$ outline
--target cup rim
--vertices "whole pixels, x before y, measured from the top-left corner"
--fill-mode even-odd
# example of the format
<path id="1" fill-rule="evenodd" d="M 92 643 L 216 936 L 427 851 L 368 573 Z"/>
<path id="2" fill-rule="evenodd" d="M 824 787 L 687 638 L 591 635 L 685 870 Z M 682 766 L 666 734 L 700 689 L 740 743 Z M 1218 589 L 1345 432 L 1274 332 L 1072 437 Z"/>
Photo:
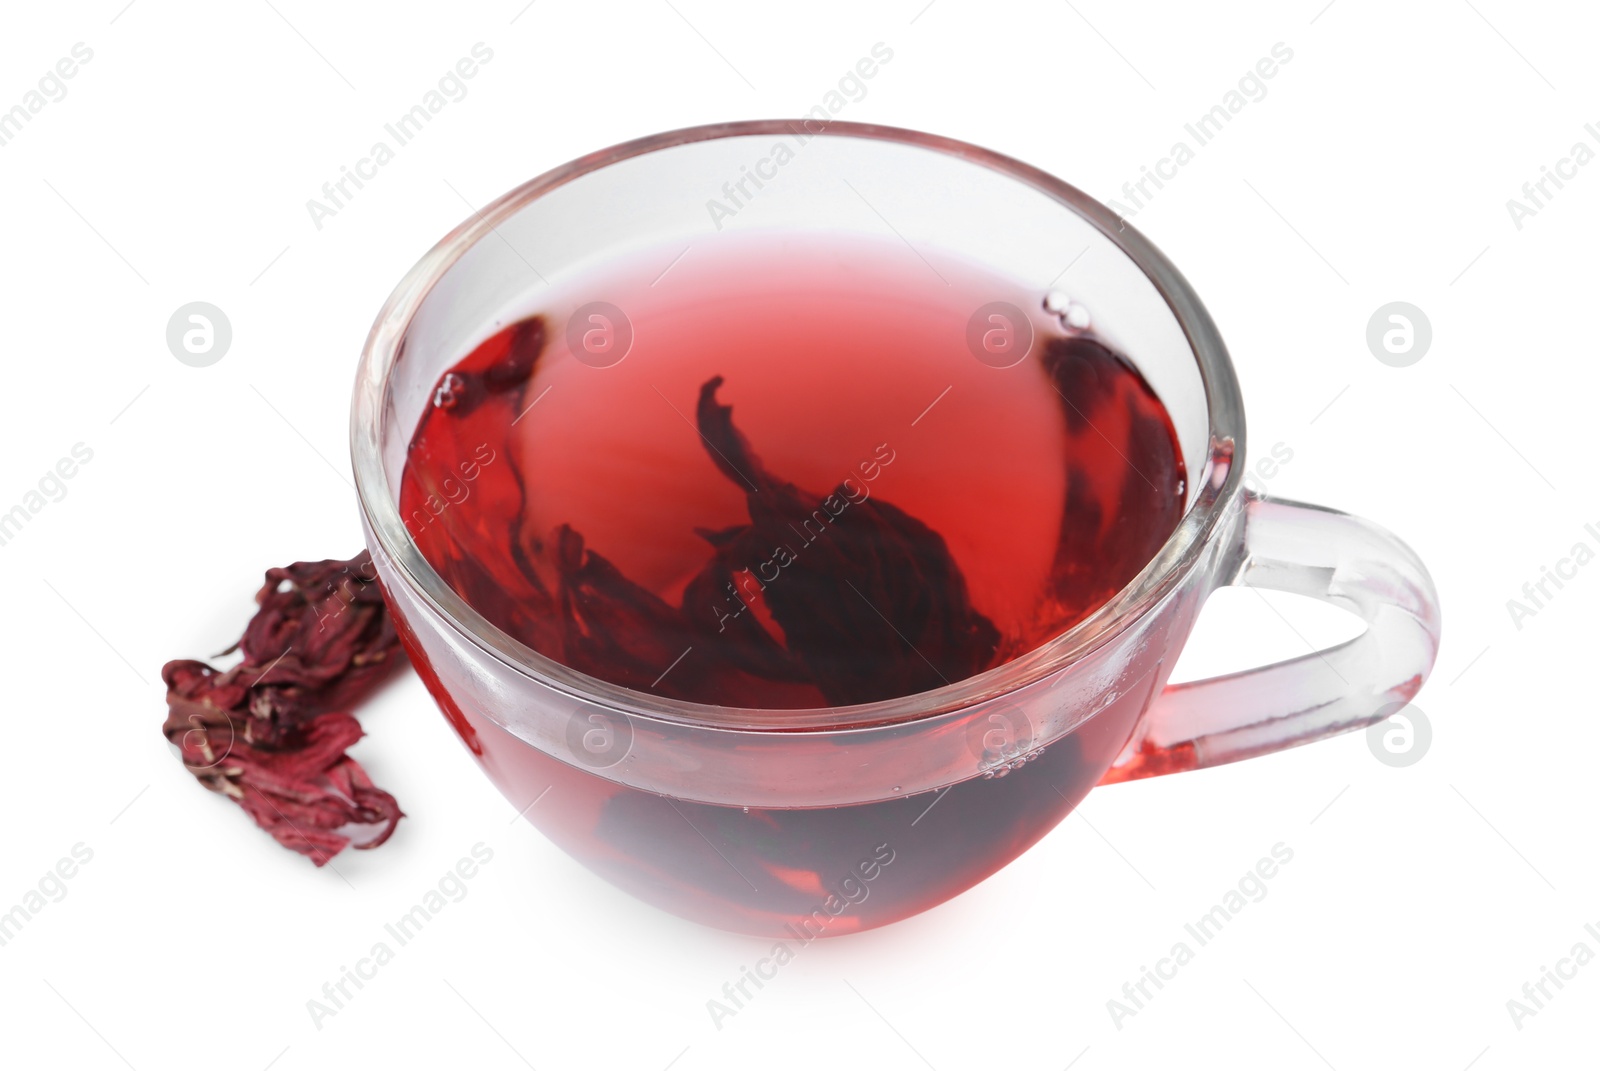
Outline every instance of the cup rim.
<path id="1" fill-rule="evenodd" d="M 1207 408 L 1208 438 L 1203 468 L 1190 476 L 1196 496 L 1161 549 L 1119 593 L 1078 624 L 1018 657 L 972 677 L 923 692 L 863 704 L 810 708 L 739 708 L 679 700 L 625 688 L 568 667 L 518 641 L 485 618 L 448 585 L 423 556 L 404 525 L 382 463 L 387 376 L 400 356 L 410 322 L 436 283 L 468 249 L 533 200 L 580 177 L 633 157 L 700 141 L 790 133 L 799 119 L 728 122 L 688 127 L 631 140 L 563 164 L 514 188 L 462 222 L 415 264 L 384 303 L 365 342 L 358 367 L 351 413 L 350 443 L 357 496 L 373 550 L 393 566 L 396 575 L 463 638 L 507 667 L 579 702 L 601 706 L 625 715 L 713 729 L 774 731 L 859 729 L 932 718 L 996 699 L 1073 665 L 1145 616 L 1180 585 L 1207 546 L 1242 483 L 1242 469 L 1231 462 L 1244 448 L 1244 413 L 1236 376 L 1217 328 L 1188 282 L 1151 242 L 1110 209 L 1064 181 L 1016 159 L 954 139 L 896 127 L 833 120 L 812 136 L 857 138 L 898 143 L 950 155 L 1021 181 L 1071 210 L 1107 237 L 1140 268 L 1172 311 L 1198 364 Z"/>

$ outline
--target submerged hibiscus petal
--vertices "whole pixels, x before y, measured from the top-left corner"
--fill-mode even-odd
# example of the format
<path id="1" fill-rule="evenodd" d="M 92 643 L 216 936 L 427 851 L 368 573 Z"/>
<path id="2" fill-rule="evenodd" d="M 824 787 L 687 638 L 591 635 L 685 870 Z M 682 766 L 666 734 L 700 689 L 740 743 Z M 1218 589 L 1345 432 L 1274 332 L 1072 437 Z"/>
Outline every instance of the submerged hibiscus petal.
<path id="1" fill-rule="evenodd" d="M 855 704 L 912 694 L 969 677 L 987 667 L 994 658 L 1001 636 L 992 622 L 972 606 L 966 583 L 942 536 L 912 515 L 846 481 L 819 497 L 769 472 L 732 419 L 732 408 L 716 400 L 722 377 L 714 377 L 702 386 L 697 409 L 698 427 L 713 462 L 724 475 L 745 487 L 751 525 L 734 533 L 713 533 L 720 550 L 796 545 L 782 563 L 781 574 L 760 590 L 791 658 L 803 665 L 829 704 Z M 741 661 L 773 663 L 773 655 L 748 628 L 726 634 L 742 648 Z M 709 571 L 727 570 L 721 553 Z"/>

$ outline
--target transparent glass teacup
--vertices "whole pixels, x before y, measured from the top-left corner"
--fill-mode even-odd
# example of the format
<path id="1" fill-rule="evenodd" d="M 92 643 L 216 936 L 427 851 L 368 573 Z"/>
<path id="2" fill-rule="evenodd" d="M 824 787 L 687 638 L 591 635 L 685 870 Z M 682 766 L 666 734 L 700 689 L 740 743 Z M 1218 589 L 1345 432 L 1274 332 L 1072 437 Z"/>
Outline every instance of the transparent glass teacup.
<path id="1" fill-rule="evenodd" d="M 592 154 L 528 182 L 472 216 L 413 267 L 381 312 L 364 350 L 353 403 L 352 451 L 367 540 L 407 652 L 449 721 L 512 806 L 587 867 L 643 900 L 712 926 L 801 941 L 884 925 L 944 902 L 1006 865 L 1058 824 L 1095 785 L 1222 764 L 1356 729 L 1386 717 L 1417 693 L 1434 662 L 1440 625 L 1434 586 L 1415 554 L 1381 528 L 1340 513 L 1263 496 L 1244 487 L 1244 422 L 1238 384 L 1215 326 L 1186 282 L 1149 242 L 1104 207 L 1057 179 L 1011 159 L 949 139 L 882 127 L 798 120 L 736 123 L 674 131 Z M 928 692 L 838 708 L 756 710 L 693 703 L 630 690 L 561 665 L 504 633 L 448 585 L 417 549 L 396 505 L 408 440 L 438 381 L 535 284 L 526 250 L 553 281 L 648 245 L 689 244 L 724 230 L 796 229 L 882 235 L 885 220 L 863 210 L 860 189 L 892 191 L 895 236 L 915 248 L 937 249 L 1042 287 L 1079 255 L 1094 266 L 1073 276 L 1072 292 L 1135 365 L 1170 414 L 1188 475 L 1182 521 L 1138 576 L 1085 620 L 1001 666 Z M 1208 593 L 1230 583 L 1312 595 L 1361 616 L 1367 631 L 1339 647 L 1227 677 L 1168 687 L 1167 678 Z M 757 166 L 766 180 L 737 212 L 707 211 L 721 184 Z"/>

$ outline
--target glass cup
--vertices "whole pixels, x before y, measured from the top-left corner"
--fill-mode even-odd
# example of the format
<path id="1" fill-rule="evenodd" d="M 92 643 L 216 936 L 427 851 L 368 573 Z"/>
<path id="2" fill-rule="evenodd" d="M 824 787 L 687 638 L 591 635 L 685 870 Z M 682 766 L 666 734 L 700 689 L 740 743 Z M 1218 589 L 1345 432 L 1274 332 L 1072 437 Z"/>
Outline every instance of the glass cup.
<path id="1" fill-rule="evenodd" d="M 367 541 L 406 650 L 451 725 L 515 809 L 591 870 L 649 903 L 713 926 L 800 942 L 885 925 L 944 902 L 1006 865 L 1061 821 L 1095 785 L 1217 765 L 1347 732 L 1385 718 L 1416 694 L 1434 663 L 1440 629 L 1436 594 L 1425 568 L 1400 540 L 1362 519 L 1257 493 L 1244 486 L 1244 422 L 1238 384 L 1216 327 L 1185 280 L 1145 238 L 1084 193 L 1028 165 L 958 141 L 886 127 L 811 120 L 726 123 L 659 134 L 586 156 L 517 187 L 458 227 L 412 268 L 381 310 L 362 355 L 352 413 L 352 455 Z M 449 587 L 418 551 L 396 507 L 407 443 L 437 379 L 537 287 L 648 246 L 711 240 L 720 231 L 790 230 L 883 236 L 886 218 L 862 206 L 892 205 L 893 231 L 908 245 L 962 256 L 1004 275 L 1041 285 L 1084 256 L 1071 291 L 1140 371 L 1170 413 L 1188 473 L 1183 518 L 1157 554 L 1122 591 L 1077 625 L 998 668 L 928 691 L 850 707 L 762 710 L 698 704 L 634 691 L 569 669 L 503 633 Z M 1361 616 L 1366 632 L 1336 647 L 1254 670 L 1175 686 L 1166 681 L 1207 595 L 1221 585 L 1246 585 L 1314 596 Z M 748 197 L 726 200 L 725 182 Z"/>

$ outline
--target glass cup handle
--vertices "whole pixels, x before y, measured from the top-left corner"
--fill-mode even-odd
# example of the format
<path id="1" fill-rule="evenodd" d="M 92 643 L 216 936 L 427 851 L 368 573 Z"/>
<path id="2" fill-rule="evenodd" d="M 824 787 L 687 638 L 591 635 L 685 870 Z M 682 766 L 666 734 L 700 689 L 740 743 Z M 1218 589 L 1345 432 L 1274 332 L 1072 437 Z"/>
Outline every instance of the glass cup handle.
<path id="1" fill-rule="evenodd" d="M 1432 580 L 1416 555 L 1396 537 L 1370 522 L 1333 510 L 1272 498 L 1245 490 L 1234 572 L 1222 582 L 1309 595 L 1358 614 L 1367 622 L 1366 632 L 1340 645 L 1280 663 L 1214 678 L 1168 686 L 1152 701 L 1136 736 L 1101 783 L 1110 783 L 1228 763 L 1333 736 L 1385 719 L 1416 694 L 1434 664 L 1440 632 L 1438 599 Z"/>

